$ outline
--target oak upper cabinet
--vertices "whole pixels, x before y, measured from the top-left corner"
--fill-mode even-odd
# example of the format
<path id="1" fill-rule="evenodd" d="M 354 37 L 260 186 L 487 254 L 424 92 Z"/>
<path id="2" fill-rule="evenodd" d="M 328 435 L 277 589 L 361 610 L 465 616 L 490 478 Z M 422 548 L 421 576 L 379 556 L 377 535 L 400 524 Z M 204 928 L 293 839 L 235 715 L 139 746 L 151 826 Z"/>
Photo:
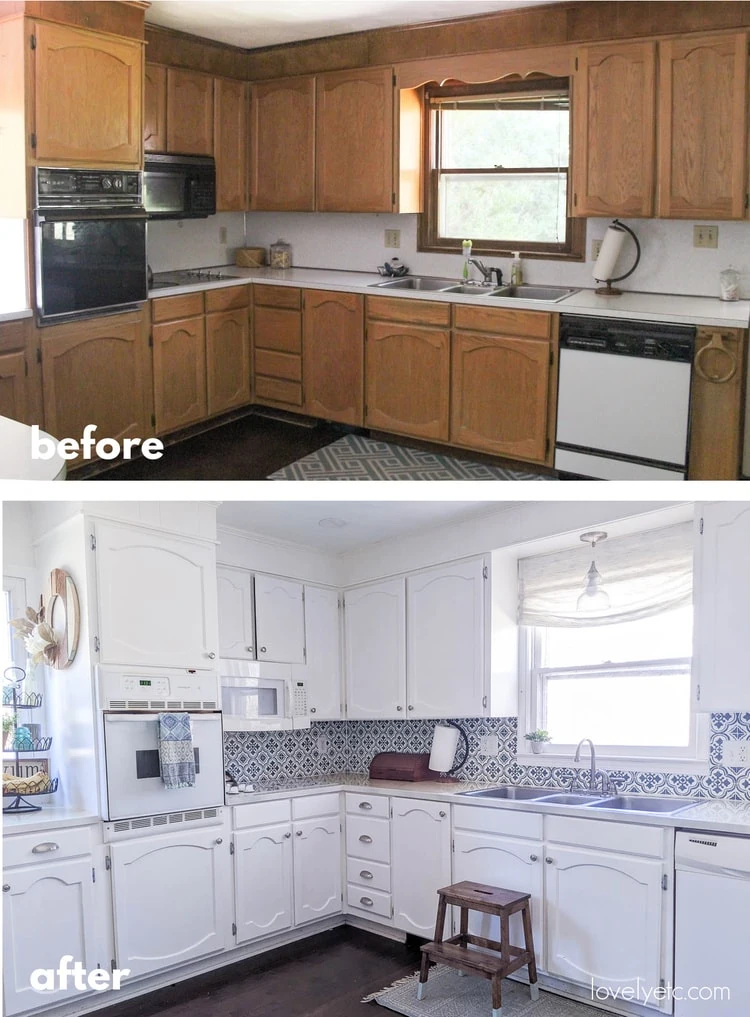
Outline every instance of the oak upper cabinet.
<path id="1" fill-rule="evenodd" d="M 747 33 L 676 39 L 659 43 L 659 161 L 658 214 L 664 218 L 741 219 L 745 213 L 747 140 Z"/>
<path id="2" fill-rule="evenodd" d="M 167 151 L 174 153 L 210 156 L 214 154 L 214 78 L 198 72 L 169 67 L 167 71 Z"/>
<path id="3" fill-rule="evenodd" d="M 146 63 L 144 81 L 144 116 L 143 129 L 144 147 L 145 151 L 165 152 L 167 145 L 166 129 L 167 107 L 167 69 L 164 65 Z"/>
<path id="4" fill-rule="evenodd" d="M 294 866 L 294 888 L 295 926 L 340 912 L 342 908 L 341 825 L 338 812 L 335 816 L 302 820 L 294 823 Z"/>
<path id="5" fill-rule="evenodd" d="M 708 713 L 750 710 L 750 689 L 745 664 L 750 652 L 750 633 L 747 623 L 750 612 L 750 510 L 745 503 L 720 502 L 700 505 L 700 518 L 696 524 L 694 650 L 694 669 L 698 710 Z"/>
<path id="6" fill-rule="evenodd" d="M 405 584 L 403 577 L 348 590 L 345 594 L 345 651 L 347 706 L 347 718 L 354 719 L 405 718 L 406 654 L 406 629 Z"/>
<path id="7" fill-rule="evenodd" d="M 304 664 L 305 660 L 304 588 L 302 583 L 267 575 L 255 574 L 255 603 L 257 659 L 263 661 Z"/>
<path id="8" fill-rule="evenodd" d="M 154 399 L 157 433 L 163 433 L 183 427 L 203 419 L 207 416 L 205 321 L 203 314 L 194 317 L 157 324 L 152 327 L 153 345 Z"/>
<path id="9" fill-rule="evenodd" d="M 311 718 L 316 721 L 342 719 L 341 646 L 341 609 L 339 592 L 333 588 L 305 585 L 304 589 L 304 607 L 306 654 L 306 664 L 292 664 L 292 678 L 306 681 L 307 697 Z"/>
<path id="10" fill-rule="evenodd" d="M 364 376 L 364 334 L 363 330 L 364 298 L 355 294 L 311 290 L 304 293 L 303 334 L 303 367 L 305 382 L 305 412 L 312 416 L 351 425 L 361 425 L 363 421 Z"/>
<path id="11" fill-rule="evenodd" d="M 143 528 L 105 521 L 97 521 L 94 529 L 98 625 L 99 663 L 154 667 L 181 667 L 214 670 L 219 643 L 218 636 L 215 550 L 213 545 L 152 532 Z"/>
<path id="12" fill-rule="evenodd" d="M 267 82 L 252 86 L 250 128 L 251 156 L 249 188 L 251 208 L 255 210 L 288 211 L 314 211 L 315 205 L 315 78 L 308 76 Z"/>
<path id="13" fill-rule="evenodd" d="M 656 45 L 653 41 L 584 47 L 577 51 L 573 109 L 573 214 L 579 216 L 653 216 L 655 157 L 655 87 Z"/>
<path id="14" fill-rule="evenodd" d="M 209 416 L 249 403 L 251 398 L 250 370 L 249 303 L 249 287 L 245 285 L 208 291 L 205 294 L 207 409 Z"/>
<path id="15" fill-rule="evenodd" d="M 237 945 L 246 942 L 291 928 L 293 920 L 292 854 L 293 848 L 291 822 L 239 831 L 233 834 L 234 850 Z"/>
<path id="16" fill-rule="evenodd" d="M 393 798 L 391 827 L 393 923 L 396 928 L 424 938 L 431 938 L 434 929 L 437 906 L 437 889 L 451 884 L 451 830 L 448 806 L 443 803 L 403 798 Z"/>
<path id="17" fill-rule="evenodd" d="M 316 189 L 318 211 L 389 212 L 394 209 L 394 80 L 392 68 L 383 68 L 351 70 L 321 74 L 316 79 Z"/>
<path id="18" fill-rule="evenodd" d="M 479 557 L 463 562 L 429 569 L 406 577 L 407 643 L 407 712 L 413 718 L 476 717 L 486 713 L 485 648 L 486 582 L 484 558 Z"/>
<path id="19" fill-rule="evenodd" d="M 255 660 L 253 578 L 251 573 L 245 570 L 222 566 L 217 569 L 217 585 L 219 628 L 219 654 L 221 658 Z"/>
<path id="20" fill-rule="evenodd" d="M 232 79 L 216 78 L 214 82 L 214 154 L 216 165 L 216 211 L 243 211 L 247 208 L 248 110 L 248 86 L 244 82 Z"/>
<path id="21" fill-rule="evenodd" d="M 40 164 L 49 164 L 139 167 L 142 153 L 142 107 L 143 43 L 62 25 L 38 22 L 34 24 L 34 132 L 37 140 L 31 156 Z"/>

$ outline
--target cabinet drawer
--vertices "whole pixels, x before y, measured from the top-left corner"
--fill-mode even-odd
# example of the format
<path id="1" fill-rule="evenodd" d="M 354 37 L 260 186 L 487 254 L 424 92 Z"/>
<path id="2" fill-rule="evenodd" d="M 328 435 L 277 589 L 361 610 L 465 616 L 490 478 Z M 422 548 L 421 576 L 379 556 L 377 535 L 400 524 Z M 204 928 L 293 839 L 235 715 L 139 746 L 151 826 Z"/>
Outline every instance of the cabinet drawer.
<path id="1" fill-rule="evenodd" d="M 241 308 L 249 306 L 249 286 L 245 284 L 240 286 L 207 290 L 205 294 L 205 312 L 223 311 Z"/>
<path id="2" fill-rule="evenodd" d="M 254 285 L 254 304 L 280 308 L 301 309 L 301 290 L 297 288 L 267 285 Z"/>
<path id="3" fill-rule="evenodd" d="M 477 307 L 459 304 L 455 305 L 454 324 L 457 329 L 462 329 L 487 332 L 499 335 L 526 336 L 545 339 L 552 335 L 552 315 L 545 312 L 527 311 L 499 308 Z"/>
<path id="4" fill-rule="evenodd" d="M 260 307 L 255 309 L 253 331 L 255 347 L 289 353 L 302 354 L 302 334 L 301 313 L 277 308 Z"/>
<path id="5" fill-rule="evenodd" d="M 261 376 L 257 376 L 255 380 L 255 395 L 257 401 L 270 400 L 274 402 L 281 402 L 296 406 L 301 406 L 303 401 L 301 384 L 294 382 Z"/>
<path id="6" fill-rule="evenodd" d="M 233 809 L 233 828 L 236 829 L 285 823 L 291 820 L 291 804 L 289 800 L 263 802 L 239 806 Z"/>
<path id="7" fill-rule="evenodd" d="M 87 826 L 73 829 L 47 831 L 36 834 L 30 834 L 6 836 L 3 841 L 3 864 L 4 868 L 31 863 L 51 862 L 55 860 L 88 854 L 92 851 L 90 830 Z"/>
<path id="8" fill-rule="evenodd" d="M 358 815 L 382 818 L 388 818 L 390 806 L 389 797 L 382 795 L 361 795 L 350 793 L 346 793 L 346 811 L 354 815 Z"/>
<path id="9" fill-rule="evenodd" d="M 428 301 L 394 297 L 373 297 L 367 296 L 367 316 L 386 320 L 426 325 L 435 325 L 446 326 L 450 325 L 451 304 Z"/>
<path id="10" fill-rule="evenodd" d="M 151 317 L 153 322 L 160 322 L 202 315 L 204 311 L 204 295 L 201 291 L 196 293 L 182 294 L 151 300 Z"/>
<path id="11" fill-rule="evenodd" d="M 262 349 L 256 349 L 254 359 L 255 373 L 277 378 L 300 382 L 302 378 L 302 359 L 300 355 Z"/>
<path id="12" fill-rule="evenodd" d="M 347 904 L 349 909 L 354 909 L 361 912 L 366 912 L 390 919 L 391 915 L 391 895 L 376 890 L 354 885 L 347 885 Z"/>
<path id="13" fill-rule="evenodd" d="M 19 320 L 0 323 L 0 353 L 23 350 L 25 345 L 25 320 Z"/>
<path id="14" fill-rule="evenodd" d="M 338 815 L 340 810 L 339 793 L 328 793 L 301 797 L 292 800 L 292 819 L 299 820 L 334 815 Z"/>
<path id="15" fill-rule="evenodd" d="M 390 865 L 371 861 L 364 861 L 358 858 L 347 858 L 347 883 L 356 885 L 362 888 L 368 888 L 390 893 L 391 889 L 391 872 Z"/>
<path id="16" fill-rule="evenodd" d="M 347 855 L 362 859 L 390 863 L 390 820 L 351 815 L 347 815 L 346 822 L 346 835 Z"/>
<path id="17" fill-rule="evenodd" d="M 545 840 L 549 842 L 646 856 L 661 857 L 665 854 L 665 836 L 667 832 L 664 828 L 641 826 L 623 823 L 582 819 L 547 815 L 545 819 Z"/>
<path id="18" fill-rule="evenodd" d="M 453 806 L 453 828 L 486 833 L 497 834 L 534 840 L 541 840 L 543 833 L 543 815 L 530 812 L 517 812 L 507 809 L 476 806 Z"/>

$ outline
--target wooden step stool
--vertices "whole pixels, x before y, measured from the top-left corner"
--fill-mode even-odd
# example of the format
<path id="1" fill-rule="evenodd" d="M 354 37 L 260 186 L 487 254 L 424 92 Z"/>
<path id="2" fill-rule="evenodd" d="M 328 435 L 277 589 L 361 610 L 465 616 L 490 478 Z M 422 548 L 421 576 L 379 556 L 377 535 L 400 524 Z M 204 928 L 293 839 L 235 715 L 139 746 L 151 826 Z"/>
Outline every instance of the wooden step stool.
<path id="1" fill-rule="evenodd" d="M 417 998 L 422 999 L 429 972 L 430 961 L 439 962 L 458 969 L 461 974 L 474 974 L 492 980 L 492 1017 L 502 1017 L 501 980 L 523 966 L 528 965 L 531 1000 L 538 1000 L 537 977 L 530 912 L 530 895 L 469 881 L 465 881 L 438 890 L 439 900 L 434 941 L 423 945 Z M 468 933 L 469 910 L 485 913 L 500 917 L 501 937 L 500 943 Z M 449 904 L 460 908 L 460 934 L 443 941 L 446 912 Z M 509 929 L 510 916 L 521 911 L 525 942 L 524 949 L 510 944 Z"/>

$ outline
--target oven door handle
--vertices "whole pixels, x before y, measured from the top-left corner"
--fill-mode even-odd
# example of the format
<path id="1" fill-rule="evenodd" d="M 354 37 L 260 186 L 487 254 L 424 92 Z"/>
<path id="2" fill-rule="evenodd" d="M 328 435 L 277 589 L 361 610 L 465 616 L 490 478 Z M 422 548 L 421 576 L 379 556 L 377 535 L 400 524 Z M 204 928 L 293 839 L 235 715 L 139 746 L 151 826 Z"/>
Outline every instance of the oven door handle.
<path id="1" fill-rule="evenodd" d="M 47 222 L 103 221 L 140 221 L 147 222 L 148 216 L 145 210 L 120 211 L 106 210 L 108 211 L 91 209 L 83 211 L 77 210 L 59 210 L 35 212 L 35 225 L 41 225 Z"/>

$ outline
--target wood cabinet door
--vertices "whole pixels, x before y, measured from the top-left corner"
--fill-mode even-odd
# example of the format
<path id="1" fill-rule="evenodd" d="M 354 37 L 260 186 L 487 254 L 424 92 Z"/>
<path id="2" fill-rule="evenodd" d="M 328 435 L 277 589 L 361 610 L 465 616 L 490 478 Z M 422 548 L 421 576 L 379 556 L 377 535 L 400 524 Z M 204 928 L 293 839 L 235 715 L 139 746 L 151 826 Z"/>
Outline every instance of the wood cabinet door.
<path id="1" fill-rule="evenodd" d="M 207 403 L 208 414 L 212 415 L 249 403 L 251 398 L 250 381 L 250 349 L 248 311 L 244 308 L 207 315 L 205 321 L 206 333 Z"/>
<path id="2" fill-rule="evenodd" d="M 313 211 L 315 207 L 315 78 L 310 76 L 273 81 L 252 86 L 250 139 L 251 145 L 250 190 L 251 208 L 258 210 L 287 211 Z"/>
<path id="3" fill-rule="evenodd" d="M 436 718 L 477 717 L 485 714 L 485 596 L 484 559 L 480 557 L 454 565 L 438 567 L 407 576 L 407 711 L 412 718 Z"/>
<path id="4" fill-rule="evenodd" d="M 153 326 L 154 401 L 157 433 L 164 433 L 204 419 L 207 413 L 205 321 L 202 316 L 159 324 Z"/>
<path id="5" fill-rule="evenodd" d="M 228 567 L 218 567 L 217 572 L 217 586 L 219 625 L 219 656 L 223 658 L 255 660 L 253 577 L 251 573 L 244 570 Z"/>
<path id="6" fill-rule="evenodd" d="M 305 383 L 305 412 L 309 415 L 346 424 L 362 425 L 364 413 L 364 334 L 363 329 L 364 299 L 361 295 L 314 290 L 304 293 L 303 332 L 303 367 Z"/>
<path id="7" fill-rule="evenodd" d="M 393 798 L 391 827 L 393 920 L 394 927 L 424 938 L 431 938 L 434 929 L 437 909 L 437 889 L 451 884 L 451 831 L 448 807 L 442 803 L 411 799 Z"/>
<path id="8" fill-rule="evenodd" d="M 583 47 L 577 51 L 577 69 L 574 80 L 573 127 L 573 214 L 580 216 L 652 216 L 654 203 L 655 141 L 655 86 L 656 44 L 652 42 Z"/>
<path id="9" fill-rule="evenodd" d="M 214 122 L 214 111 L 213 98 L 214 78 L 197 72 L 169 67 L 167 71 L 167 151 L 174 153 L 213 156 Z"/>
<path id="10" fill-rule="evenodd" d="M 248 108 L 247 100 L 248 86 L 243 82 L 232 79 L 214 78 L 214 155 L 216 163 L 216 211 L 243 211 L 247 208 Z"/>
<path id="11" fill-rule="evenodd" d="M 747 137 L 747 36 L 745 32 L 722 36 L 692 37 L 660 43 L 659 82 L 659 215 L 664 218 L 741 219 L 745 212 Z"/>
<path id="12" fill-rule="evenodd" d="M 144 121 L 143 125 L 144 147 L 145 151 L 165 152 L 167 145 L 166 127 L 167 105 L 167 68 L 161 65 L 146 63 L 145 67 L 144 88 Z"/>
<path id="13" fill-rule="evenodd" d="M 306 585 L 304 589 L 304 600 L 306 664 L 292 664 L 292 678 L 305 681 L 311 718 L 317 721 L 342 719 L 341 648 L 339 591 L 331 588 Z"/>
<path id="14" fill-rule="evenodd" d="M 0 416 L 27 423 L 41 423 L 41 421 L 28 421 L 26 393 L 26 363 L 24 351 L 7 353 L 0 353 Z"/>
<path id="15" fill-rule="evenodd" d="M 688 457 L 688 480 L 737 480 L 741 470 L 743 436 L 742 431 L 748 338 L 747 330 L 727 330 L 707 327 L 698 329 L 696 336 L 695 354 L 691 385 L 689 450 Z M 745 445 L 750 455 L 750 441 Z"/>
<path id="16" fill-rule="evenodd" d="M 198 829 L 111 844 L 114 923 L 117 964 L 121 968 L 129 968 L 134 978 L 225 950 L 229 945 L 232 915 L 230 858 L 228 844 L 222 844 L 223 827 Z"/>
<path id="17" fill-rule="evenodd" d="M 294 822 L 293 852 L 294 858 L 294 908 L 296 925 L 339 913 L 342 909 L 341 823 L 338 815 L 332 817 Z"/>
<path id="18" fill-rule="evenodd" d="M 393 159 L 394 133 L 393 104 L 393 73 L 391 67 L 326 73 L 316 77 L 316 206 L 318 211 L 391 212 L 394 206 Z"/>
<path id="19" fill-rule="evenodd" d="M 301 664 L 305 662 L 305 632 L 303 583 L 267 575 L 255 574 L 255 606 L 257 653 L 257 660 Z"/>
<path id="20" fill-rule="evenodd" d="M 523 461 L 544 462 L 547 450 L 548 396 L 551 352 L 548 341 L 521 338 L 485 336 L 456 332 L 454 336 L 452 382 L 451 442 L 475 449 L 500 454 Z"/>
<path id="21" fill-rule="evenodd" d="M 236 924 L 237 928 L 236 941 L 239 944 L 288 929 L 293 925 L 293 891 L 292 886 L 293 852 L 291 824 L 286 823 L 233 833 L 234 847 Z"/>
<path id="22" fill-rule="evenodd" d="M 365 420 L 366 426 L 427 439 L 449 440 L 450 369 L 450 331 L 370 321 L 367 326 L 365 352 L 366 401 Z"/>
<path id="23" fill-rule="evenodd" d="M 55 24 L 35 22 L 35 121 L 36 147 L 33 153 L 37 162 L 136 167 L 140 166 L 142 145 L 142 111 L 143 43 Z"/>
<path id="24" fill-rule="evenodd" d="M 405 582 L 402 577 L 346 591 L 344 600 L 346 685 L 347 695 L 347 719 L 404 719 L 406 711 L 406 627 Z"/>
<path id="25" fill-rule="evenodd" d="M 57 438 L 72 437 L 80 439 L 85 424 L 97 424 L 96 438 L 114 438 L 121 442 L 126 437 L 145 437 L 153 433 L 151 402 L 152 385 L 148 341 L 141 314 L 105 317 L 45 328 L 41 337 L 41 349 L 45 428 Z"/>

